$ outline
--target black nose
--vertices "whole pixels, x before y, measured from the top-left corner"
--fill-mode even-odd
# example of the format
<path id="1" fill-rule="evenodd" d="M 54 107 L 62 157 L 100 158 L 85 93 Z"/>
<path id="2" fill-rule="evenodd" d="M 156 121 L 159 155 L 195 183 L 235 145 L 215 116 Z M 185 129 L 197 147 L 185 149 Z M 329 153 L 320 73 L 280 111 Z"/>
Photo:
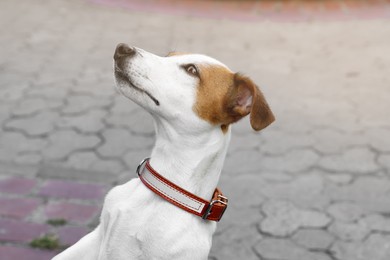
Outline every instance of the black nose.
<path id="1" fill-rule="evenodd" d="M 117 45 L 114 55 L 114 60 L 117 60 L 124 57 L 129 57 L 134 56 L 134 55 L 136 52 L 134 48 L 130 47 L 127 45 L 123 43 L 121 43 Z"/>

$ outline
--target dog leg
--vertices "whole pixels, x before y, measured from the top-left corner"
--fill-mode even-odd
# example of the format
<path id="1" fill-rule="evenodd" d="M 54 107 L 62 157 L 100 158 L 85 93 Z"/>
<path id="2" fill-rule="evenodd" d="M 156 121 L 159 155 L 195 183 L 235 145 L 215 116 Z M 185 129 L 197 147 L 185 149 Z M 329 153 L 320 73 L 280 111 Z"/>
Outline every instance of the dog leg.
<path id="1" fill-rule="evenodd" d="M 73 260 L 77 259 L 82 260 L 94 260 L 98 259 L 100 248 L 100 224 L 96 229 L 82 238 L 75 244 L 53 258 L 52 260 Z"/>

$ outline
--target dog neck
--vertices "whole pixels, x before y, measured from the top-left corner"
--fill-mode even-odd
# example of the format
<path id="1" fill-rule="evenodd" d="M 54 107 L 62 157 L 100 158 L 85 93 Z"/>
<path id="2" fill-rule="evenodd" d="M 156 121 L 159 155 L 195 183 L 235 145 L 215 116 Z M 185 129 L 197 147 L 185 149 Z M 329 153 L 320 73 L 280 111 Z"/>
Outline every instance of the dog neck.
<path id="1" fill-rule="evenodd" d="M 215 128 L 206 133 L 187 134 L 179 133 L 169 125 L 159 120 L 155 120 L 156 136 L 156 142 L 152 152 L 150 163 L 154 169 L 167 179 L 184 189 L 206 200 L 210 200 L 216 187 L 217 186 L 230 140 L 230 128 L 224 134 L 221 129 Z"/>

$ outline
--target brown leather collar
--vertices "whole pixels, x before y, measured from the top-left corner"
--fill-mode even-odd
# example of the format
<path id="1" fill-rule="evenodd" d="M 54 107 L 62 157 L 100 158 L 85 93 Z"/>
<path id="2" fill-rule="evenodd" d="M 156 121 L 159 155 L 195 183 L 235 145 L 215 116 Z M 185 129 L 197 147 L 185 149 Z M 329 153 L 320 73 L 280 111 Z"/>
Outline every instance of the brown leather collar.
<path id="1" fill-rule="evenodd" d="M 154 170 L 149 163 L 150 158 L 146 158 L 141 162 L 137 168 L 137 173 L 140 179 L 144 184 L 147 187 L 155 193 L 169 202 L 186 211 L 207 220 L 218 221 L 221 219 L 227 207 L 228 199 L 224 197 L 218 188 L 216 188 L 211 201 L 207 201 L 189 192 L 166 179 Z"/>

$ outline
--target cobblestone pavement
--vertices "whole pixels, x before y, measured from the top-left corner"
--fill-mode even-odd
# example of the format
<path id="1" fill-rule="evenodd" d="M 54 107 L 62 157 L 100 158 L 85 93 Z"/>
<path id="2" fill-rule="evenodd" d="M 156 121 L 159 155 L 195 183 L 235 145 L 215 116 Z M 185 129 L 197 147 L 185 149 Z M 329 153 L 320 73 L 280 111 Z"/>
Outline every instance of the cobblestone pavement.
<path id="1" fill-rule="evenodd" d="M 95 225 L 104 193 L 113 185 L 134 178 L 136 164 L 149 153 L 153 144 L 153 127 L 150 116 L 129 101 L 115 93 L 111 66 L 113 50 L 117 43 L 126 42 L 162 55 L 172 50 L 206 53 L 228 64 L 233 70 L 245 72 L 261 86 L 277 118 L 277 122 L 260 133 L 252 132 L 246 119 L 233 127 L 233 135 L 220 186 L 230 198 L 230 206 L 215 235 L 210 259 L 314 260 L 390 260 L 390 21 L 381 16 L 377 19 L 361 19 L 284 23 L 268 21 L 242 21 L 161 14 L 96 5 L 78 0 L 61 1 L 57 0 L 18 1 L 1 0 L 0 8 L 0 259 L 49 259 L 55 252 L 28 248 L 29 241 L 47 233 L 57 234 L 62 245 L 71 244 Z M 61 218 L 68 222 L 63 226 L 52 226 L 46 221 Z"/>

